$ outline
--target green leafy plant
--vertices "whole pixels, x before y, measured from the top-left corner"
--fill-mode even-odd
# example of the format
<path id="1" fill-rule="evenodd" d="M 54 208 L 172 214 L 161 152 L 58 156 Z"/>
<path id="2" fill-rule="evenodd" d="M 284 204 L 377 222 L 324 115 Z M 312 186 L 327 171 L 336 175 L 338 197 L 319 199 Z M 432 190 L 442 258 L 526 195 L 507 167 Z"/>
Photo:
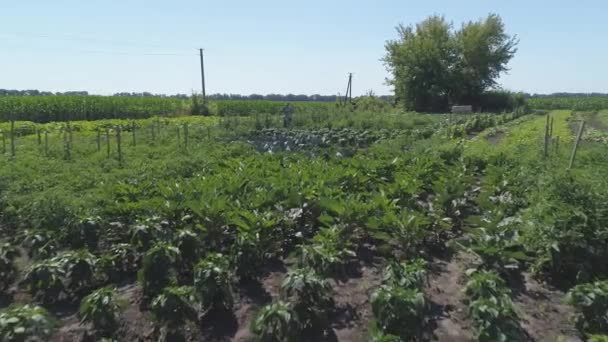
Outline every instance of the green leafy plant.
<path id="1" fill-rule="evenodd" d="M 63 240 L 74 249 L 86 248 L 90 250 L 95 250 L 97 247 L 100 230 L 99 218 L 94 218 L 86 218 L 74 224 L 65 227 Z"/>
<path id="2" fill-rule="evenodd" d="M 386 284 L 411 289 L 418 289 L 423 287 L 427 281 L 427 262 L 422 259 L 415 259 L 415 260 L 404 263 L 391 262 L 384 270 L 383 282 Z"/>
<path id="3" fill-rule="evenodd" d="M 174 327 L 180 326 L 189 320 L 192 321 L 196 321 L 197 312 L 195 308 L 196 296 L 194 288 L 187 286 L 180 287 L 165 287 L 160 294 L 154 298 L 151 305 L 151 309 L 156 319 L 165 324 Z"/>
<path id="4" fill-rule="evenodd" d="M 92 323 L 94 329 L 99 332 L 101 336 L 110 337 L 114 335 L 119 324 L 119 316 L 121 309 L 117 296 L 116 288 L 106 287 L 97 290 L 84 298 L 81 302 L 79 312 L 81 319 L 81 323 Z"/>
<path id="5" fill-rule="evenodd" d="M 311 267 L 321 274 L 330 275 L 337 272 L 344 271 L 344 267 L 348 263 L 349 259 L 356 256 L 349 238 L 344 232 L 343 228 L 337 226 L 333 226 L 329 228 L 323 228 L 314 236 L 310 244 L 306 244 L 300 245 L 298 250 L 300 267 Z"/>
<path id="6" fill-rule="evenodd" d="M 9 342 L 20 342 L 46 340 L 50 338 L 56 326 L 56 322 L 43 307 L 28 305 L 19 306 L 15 305 L 0 311 L 0 340 Z"/>
<path id="7" fill-rule="evenodd" d="M 23 235 L 22 245 L 28 252 L 28 257 L 36 259 L 42 259 L 50 257 L 58 248 L 58 242 L 52 237 L 54 236 L 52 232 L 44 230 L 24 230 Z"/>
<path id="8" fill-rule="evenodd" d="M 566 297 L 567 302 L 575 307 L 579 313 L 576 319 L 577 328 L 582 332 L 591 333 L 604 333 L 608 331 L 608 281 L 599 281 L 592 283 L 577 285 L 569 291 Z"/>
<path id="9" fill-rule="evenodd" d="M 175 283 L 175 265 L 179 257 L 179 249 L 171 245 L 162 243 L 158 243 L 147 252 L 144 256 L 141 269 L 138 273 L 138 279 L 142 286 L 144 295 L 150 298 L 156 296 L 165 287 Z"/>
<path id="10" fill-rule="evenodd" d="M 15 280 L 18 274 L 18 270 L 14 262 L 14 261 L 20 254 L 19 250 L 15 247 L 9 243 L 0 244 L 0 292 L 5 291 Z"/>
<path id="11" fill-rule="evenodd" d="M 416 289 L 410 289 L 402 287 L 395 285 L 383 285 L 377 291 L 373 293 L 371 298 L 372 310 L 378 326 L 383 332 L 399 336 L 406 339 L 416 339 L 421 335 L 423 327 L 425 323 L 425 316 L 427 309 L 427 305 L 423 293 Z"/>
<path id="12" fill-rule="evenodd" d="M 22 283 L 26 286 L 31 295 L 36 299 L 46 303 L 52 303 L 59 300 L 61 294 L 66 292 L 64 284 L 65 271 L 62 263 L 55 259 L 49 259 L 31 265 L 24 275 Z"/>
<path id="13" fill-rule="evenodd" d="M 66 252 L 54 258 L 53 259 L 60 263 L 65 271 L 66 280 L 66 284 L 68 288 L 76 293 L 87 291 L 95 282 L 97 260 L 95 256 L 86 250 Z"/>
<path id="14" fill-rule="evenodd" d="M 97 264 L 100 271 L 104 276 L 106 281 L 118 281 L 126 275 L 131 275 L 137 272 L 138 267 L 141 261 L 141 258 L 131 244 L 120 243 L 112 246 L 107 254 L 102 255 L 98 260 Z"/>
<path id="15" fill-rule="evenodd" d="M 297 341 L 301 339 L 298 333 L 300 330 L 298 318 L 290 305 L 282 301 L 277 302 L 264 306 L 257 314 L 251 324 L 251 330 L 256 336 L 256 341 L 265 342 Z"/>
<path id="16" fill-rule="evenodd" d="M 187 229 L 183 229 L 178 231 L 175 239 L 175 245 L 180 251 L 181 260 L 184 264 L 185 267 L 192 267 L 198 259 L 201 252 L 201 243 L 197 235 L 192 231 Z"/>
<path id="17" fill-rule="evenodd" d="M 292 305 L 293 311 L 297 317 L 303 329 L 325 329 L 328 323 L 328 310 L 333 306 L 332 289 L 328 281 L 323 278 L 311 268 L 300 268 L 288 273 L 281 286 L 280 291 L 280 298 Z"/>
<path id="18" fill-rule="evenodd" d="M 208 256 L 196 265 L 194 273 L 194 286 L 203 310 L 208 311 L 214 309 L 221 309 L 228 310 L 232 309 L 234 303 L 232 286 L 233 276 L 233 272 L 230 266 L 230 261 L 228 257 L 222 254 L 216 253 Z"/>

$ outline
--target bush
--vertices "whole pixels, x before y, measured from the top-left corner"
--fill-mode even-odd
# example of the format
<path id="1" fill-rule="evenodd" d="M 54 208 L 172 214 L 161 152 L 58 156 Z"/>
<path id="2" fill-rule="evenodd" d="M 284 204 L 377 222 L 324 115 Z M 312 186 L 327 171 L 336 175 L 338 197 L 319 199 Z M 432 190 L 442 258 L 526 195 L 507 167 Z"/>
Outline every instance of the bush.
<path id="1" fill-rule="evenodd" d="M 164 287 L 171 285 L 175 283 L 175 264 L 179 256 L 179 251 L 176 247 L 163 243 L 159 243 L 149 250 L 144 256 L 142 268 L 138 274 L 138 279 L 142 285 L 144 296 L 151 298 L 160 293 Z"/>
<path id="2" fill-rule="evenodd" d="M 22 283 L 26 286 L 29 292 L 36 300 L 40 300 L 44 303 L 52 303 L 58 301 L 61 294 L 65 292 L 63 280 L 65 276 L 65 272 L 62 264 L 55 259 L 49 259 L 31 265 L 24 275 Z"/>
<path id="3" fill-rule="evenodd" d="M 8 243 L 3 243 L 5 244 L 0 244 L 0 292 L 5 291 L 15 280 L 18 274 L 18 270 L 14 263 L 15 258 L 19 257 L 19 251 L 15 247 Z"/>
<path id="4" fill-rule="evenodd" d="M 578 285 L 571 289 L 567 295 L 567 302 L 575 307 L 579 313 L 577 320 L 577 327 L 581 332 L 590 333 L 608 333 L 608 281 L 598 281 L 593 283 Z"/>
<path id="5" fill-rule="evenodd" d="M 290 305 L 282 301 L 277 302 L 264 306 L 257 314 L 251 325 L 251 330 L 256 336 L 256 340 L 263 342 L 297 341 L 300 339 L 298 333 L 301 329 L 297 316 L 293 311 Z"/>
<path id="6" fill-rule="evenodd" d="M 110 337 L 114 335 L 118 326 L 118 319 L 120 311 L 120 305 L 117 301 L 117 293 L 115 288 L 106 287 L 97 290 L 84 298 L 81 302 L 79 312 L 82 322 L 92 323 L 94 329 L 98 331 L 103 336 Z"/>
<path id="7" fill-rule="evenodd" d="M 412 289 L 418 289 L 423 287 L 427 280 L 427 273 L 426 269 L 427 265 L 426 261 L 422 259 L 418 259 L 411 262 L 405 263 L 400 263 L 392 262 L 385 268 L 383 282 L 389 285 Z"/>
<path id="8" fill-rule="evenodd" d="M 196 299 L 194 288 L 187 286 L 183 286 L 181 287 L 168 287 L 163 289 L 161 293 L 152 300 L 151 309 L 156 319 L 165 324 L 176 327 L 182 325 L 188 320 L 196 320 L 196 310 L 194 306 Z"/>
<path id="9" fill-rule="evenodd" d="M 415 339 L 421 335 L 427 306 L 423 293 L 416 289 L 408 289 L 393 285 L 383 285 L 380 289 L 373 293 L 371 298 L 372 310 L 378 326 L 383 332 L 400 336 L 406 340 Z"/>
<path id="10" fill-rule="evenodd" d="M 333 306 L 332 289 L 328 281 L 322 278 L 311 268 L 301 268 L 288 273 L 281 286 L 280 293 L 280 298 L 285 301 L 291 304 L 294 312 L 300 322 L 302 329 L 318 329 L 322 330 L 326 328 L 328 323 L 328 310 Z"/>
<path id="11" fill-rule="evenodd" d="M 230 267 L 229 259 L 224 255 L 217 253 L 209 256 L 197 264 L 194 274 L 194 286 L 204 311 L 215 309 L 231 310 L 234 304 L 232 286 L 233 273 Z"/>
<path id="12" fill-rule="evenodd" d="M 12 306 L 6 309 L 0 310 L 0 340 L 10 342 L 40 341 L 49 339 L 51 336 L 56 325 L 56 323 L 44 308 L 38 306 L 24 305 L 22 306 Z"/>

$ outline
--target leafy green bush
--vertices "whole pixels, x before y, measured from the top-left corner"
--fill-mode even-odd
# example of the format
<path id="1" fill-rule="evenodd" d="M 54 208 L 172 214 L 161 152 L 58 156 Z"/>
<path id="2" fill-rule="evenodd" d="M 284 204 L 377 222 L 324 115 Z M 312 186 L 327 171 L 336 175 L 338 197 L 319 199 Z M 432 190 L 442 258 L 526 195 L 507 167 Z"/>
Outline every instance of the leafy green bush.
<path id="1" fill-rule="evenodd" d="M 179 249 L 181 258 L 180 259 L 183 263 L 185 267 L 191 267 L 195 264 L 199 257 L 201 252 L 201 242 L 196 234 L 190 230 L 186 229 L 181 229 L 183 230 L 178 231 L 175 240 L 175 246 Z"/>
<path id="2" fill-rule="evenodd" d="M 172 326 L 179 326 L 183 324 L 188 320 L 195 321 L 196 319 L 196 310 L 194 305 L 196 302 L 196 295 L 193 287 L 185 286 L 180 287 L 165 287 L 160 294 L 154 298 L 151 305 L 151 309 L 155 317 L 164 324 Z"/>
<path id="3" fill-rule="evenodd" d="M 99 218 L 86 218 L 72 225 L 68 225 L 63 231 L 64 236 L 63 240 L 74 249 L 86 248 L 93 251 L 97 248 L 99 236 L 99 232 L 101 228 L 99 222 Z"/>
<path id="4" fill-rule="evenodd" d="M 175 265 L 179 257 L 179 249 L 170 245 L 162 243 L 158 243 L 145 254 L 142 264 L 142 268 L 138 273 L 138 279 L 142 286 L 144 295 L 149 298 L 156 296 L 164 287 L 169 286 L 175 283 Z"/>
<path id="5" fill-rule="evenodd" d="M 230 261 L 228 257 L 222 254 L 216 253 L 208 256 L 196 265 L 194 273 L 194 286 L 203 310 L 205 311 L 217 309 L 231 310 L 234 303 L 232 286 L 233 276 L 233 272 L 230 266 Z"/>
<path id="6" fill-rule="evenodd" d="M 23 236 L 22 245 L 28 252 L 28 257 L 36 259 L 42 259 L 50 257 L 58 248 L 58 244 L 54 237 L 53 232 L 45 230 L 40 230 L 28 229 L 23 232 Z"/>
<path id="7" fill-rule="evenodd" d="M 593 283 L 577 285 L 569 291 L 566 298 L 568 303 L 574 306 L 579 312 L 577 319 L 577 327 L 581 332 L 592 333 L 608 333 L 608 281 L 598 281 Z"/>
<path id="8" fill-rule="evenodd" d="M 140 255 L 136 251 L 130 244 L 119 243 L 112 246 L 107 254 L 101 256 L 98 260 L 98 268 L 104 276 L 106 281 L 118 281 L 124 277 L 124 276 L 131 275 L 137 272 L 141 259 Z"/>
<path id="9" fill-rule="evenodd" d="M 51 318 L 47 311 L 43 307 L 29 305 L 17 306 L 15 305 L 0 311 L 0 340 L 10 342 L 21 342 L 46 340 L 50 338 L 56 325 L 55 320 Z"/>
<path id="10" fill-rule="evenodd" d="M 272 342 L 295 341 L 301 339 L 298 333 L 300 330 L 298 318 L 290 305 L 282 301 L 277 302 L 264 306 L 257 314 L 251 324 L 251 330 L 256 336 L 256 340 L 262 342 Z"/>
<path id="11" fill-rule="evenodd" d="M 87 296 L 81 301 L 79 312 L 82 322 L 92 323 L 94 329 L 99 332 L 103 336 L 110 337 L 114 335 L 119 324 L 118 320 L 121 308 L 117 298 L 116 288 L 106 287 L 97 290 Z"/>
<path id="12" fill-rule="evenodd" d="M 289 272 L 283 282 L 280 289 L 280 298 L 290 304 L 303 329 L 325 329 L 328 323 L 328 310 L 333 306 L 332 289 L 328 281 L 324 279 L 311 268 L 301 268 Z"/>
<path id="13" fill-rule="evenodd" d="M 18 249 L 9 243 L 0 244 L 0 292 L 5 291 L 15 280 L 18 274 L 18 270 L 15 264 L 14 265 L 14 260 L 18 257 L 20 253 Z"/>
<path id="14" fill-rule="evenodd" d="M 337 226 L 331 226 L 333 227 L 321 229 L 313 238 L 310 244 L 304 244 L 299 246 L 298 255 L 299 253 L 299 262 L 301 267 L 310 267 L 321 274 L 328 275 L 338 272 L 343 271 L 350 258 L 356 257 L 355 253 L 352 249 L 352 244 L 348 236 L 344 233 L 343 229 Z"/>
<path id="15" fill-rule="evenodd" d="M 29 292 L 36 300 L 40 300 L 44 303 L 52 303 L 59 300 L 61 294 L 66 292 L 64 284 L 65 271 L 62 263 L 55 259 L 50 259 L 32 264 L 24 275 L 22 283 L 26 286 Z"/>
<path id="16" fill-rule="evenodd" d="M 416 289 L 403 288 L 395 284 L 393 285 L 383 285 L 377 291 L 373 293 L 371 299 L 372 309 L 377 325 L 383 332 L 399 336 L 407 340 L 416 339 L 421 335 L 425 320 L 425 316 L 427 309 L 427 304 L 423 293 Z"/>
<path id="17" fill-rule="evenodd" d="M 383 278 L 383 283 L 393 286 L 412 289 L 419 289 L 423 287 L 427 281 L 427 262 L 422 259 L 417 259 L 406 263 L 402 263 L 392 262 L 385 268 Z"/>
<path id="18" fill-rule="evenodd" d="M 95 282 L 97 260 L 95 256 L 86 250 L 80 250 L 78 251 L 72 251 L 61 254 L 53 259 L 57 260 L 62 266 L 65 272 L 66 280 L 66 286 L 75 293 L 79 293 L 83 291 L 87 291 Z"/>

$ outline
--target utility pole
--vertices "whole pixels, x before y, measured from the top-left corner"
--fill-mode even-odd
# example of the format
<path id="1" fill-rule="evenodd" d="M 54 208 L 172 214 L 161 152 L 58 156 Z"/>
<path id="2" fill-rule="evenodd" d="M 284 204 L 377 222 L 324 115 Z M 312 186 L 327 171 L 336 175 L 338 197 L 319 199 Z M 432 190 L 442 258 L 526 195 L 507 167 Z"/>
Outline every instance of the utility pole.
<path id="1" fill-rule="evenodd" d="M 349 78 L 347 88 L 345 95 L 344 101 L 345 105 L 347 101 L 352 102 L 352 73 L 349 73 Z"/>
<path id="2" fill-rule="evenodd" d="M 202 89 L 203 103 L 207 102 L 206 101 L 205 81 L 204 66 L 204 61 L 203 52 L 203 48 L 199 49 L 200 53 L 201 73 L 202 85 Z"/>

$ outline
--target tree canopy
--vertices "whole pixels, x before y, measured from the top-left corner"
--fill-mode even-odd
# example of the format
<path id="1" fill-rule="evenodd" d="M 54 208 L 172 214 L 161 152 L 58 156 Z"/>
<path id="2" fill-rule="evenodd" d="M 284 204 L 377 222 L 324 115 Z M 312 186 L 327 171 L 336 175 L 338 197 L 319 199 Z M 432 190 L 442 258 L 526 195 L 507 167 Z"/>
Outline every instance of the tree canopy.
<path id="1" fill-rule="evenodd" d="M 443 111 L 455 104 L 469 104 L 479 107 L 484 92 L 497 86 L 496 80 L 501 73 L 508 70 L 507 65 L 517 51 L 517 38 L 506 33 L 504 24 L 499 15 L 491 14 L 484 19 L 463 24 L 456 32 L 451 24 L 442 16 L 434 15 L 413 26 L 397 26 L 398 39 L 389 41 L 385 44 L 386 54 L 383 60 L 392 76 L 387 82 L 394 87 L 396 99 L 408 109 L 419 111 Z"/>

